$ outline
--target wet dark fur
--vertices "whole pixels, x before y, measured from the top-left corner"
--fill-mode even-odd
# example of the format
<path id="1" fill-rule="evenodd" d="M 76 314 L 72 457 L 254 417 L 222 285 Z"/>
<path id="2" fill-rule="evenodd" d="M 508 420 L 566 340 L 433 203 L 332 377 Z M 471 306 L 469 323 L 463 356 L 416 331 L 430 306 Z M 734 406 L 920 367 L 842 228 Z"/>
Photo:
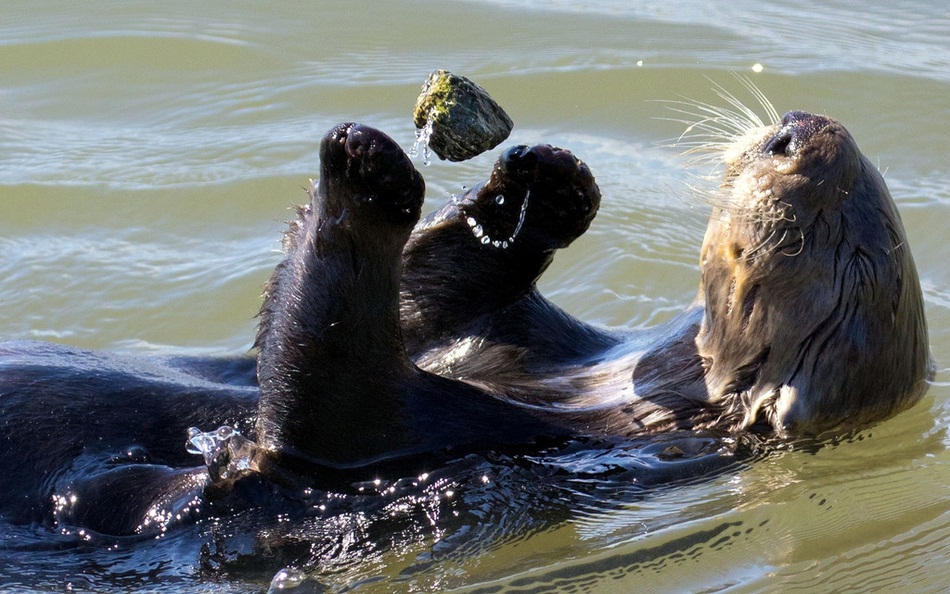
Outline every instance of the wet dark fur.
<path id="1" fill-rule="evenodd" d="M 91 527 L 110 534 L 130 533 L 143 524 L 150 510 L 181 508 L 181 499 L 190 500 L 203 484 L 203 468 L 193 469 L 201 460 L 185 451 L 185 438 L 188 427 L 230 424 L 245 428 L 257 405 L 258 390 L 246 382 L 249 359 L 203 360 L 188 358 L 152 359 L 88 351 L 42 342 L 10 342 L 0 344 L 0 511 L 0 515 L 13 523 L 54 522 Z M 54 506 L 53 496 L 65 496 L 67 505 Z"/>
<path id="2" fill-rule="evenodd" d="M 600 191 L 587 166 L 565 150 L 541 145 L 513 147 L 501 156 L 489 177 L 418 224 L 404 250 L 405 270 L 400 288 L 402 327 L 408 354 L 424 369 L 473 384 L 505 399 L 537 409 L 535 414 L 553 414 L 573 432 L 591 435 L 632 435 L 677 428 L 691 428 L 703 421 L 711 425 L 720 413 L 698 402 L 705 393 L 702 365 L 690 338 L 698 331 L 701 311 L 692 309 L 663 326 L 644 332 L 608 328 L 582 323 L 543 297 L 535 284 L 559 249 L 566 247 L 587 230 L 600 204 Z M 520 234 L 506 249 L 483 241 L 472 229 L 473 220 L 491 237 L 509 237 L 526 195 L 529 200 Z M 641 357 L 649 366 L 636 366 Z"/>
<path id="3" fill-rule="evenodd" d="M 919 284 L 900 219 L 882 180 L 839 123 L 793 112 L 782 123 L 757 131 L 732 158 L 724 189 L 729 205 L 713 213 L 702 252 L 702 299 L 665 325 L 641 331 L 609 330 L 581 323 L 541 297 L 534 284 L 555 253 L 586 230 L 600 200 L 589 170 L 567 153 L 546 147 L 518 148 L 503 157 L 489 181 L 430 217 L 410 235 L 422 202 L 423 182 L 396 144 L 377 131 L 350 124 L 335 128 L 323 142 L 321 182 L 286 237 L 287 254 L 268 284 L 257 341 L 259 392 L 248 360 L 136 359 L 37 343 L 0 344 L 0 415 L 4 428 L 0 446 L 0 514 L 14 522 L 72 523 L 119 535 L 163 525 L 169 512 L 198 513 L 209 478 L 199 460 L 184 451 L 186 428 L 235 425 L 260 442 L 275 464 L 333 471 L 395 463 L 410 469 L 469 451 L 568 435 L 637 435 L 678 428 L 736 431 L 757 426 L 779 434 L 820 432 L 883 419 L 918 400 L 932 371 Z M 475 217 L 492 238 L 515 237 L 506 250 L 479 242 L 467 218 Z M 532 200 L 516 238 L 519 199 L 530 193 Z M 750 188 L 770 189 L 759 198 Z"/>
<path id="4" fill-rule="evenodd" d="M 287 236 L 287 254 L 267 285 L 257 342 L 260 351 L 258 370 L 261 392 L 256 438 L 263 447 L 282 454 L 293 454 L 335 468 L 365 465 L 468 445 L 524 443 L 541 436 L 566 433 L 473 387 L 419 370 L 405 354 L 399 322 L 399 285 L 403 247 L 418 219 L 425 191 L 422 179 L 397 144 L 377 131 L 348 123 L 334 130 L 321 144 L 322 172 L 310 208 L 304 209 Z"/>

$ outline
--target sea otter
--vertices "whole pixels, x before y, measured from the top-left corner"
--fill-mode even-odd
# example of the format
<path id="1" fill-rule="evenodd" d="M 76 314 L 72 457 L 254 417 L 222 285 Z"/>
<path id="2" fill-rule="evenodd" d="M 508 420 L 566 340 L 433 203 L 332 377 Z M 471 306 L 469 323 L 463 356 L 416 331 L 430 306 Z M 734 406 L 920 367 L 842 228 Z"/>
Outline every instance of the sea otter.
<path id="1" fill-rule="evenodd" d="M 587 326 L 542 298 L 530 273 L 511 282 L 511 270 L 529 264 L 540 274 L 552 250 L 549 244 L 523 242 L 518 249 L 501 250 L 469 232 L 472 218 L 484 229 L 510 229 L 518 218 L 510 211 L 492 210 L 493 181 L 472 190 L 460 205 L 450 204 L 417 229 L 406 248 L 402 308 L 408 343 L 419 366 L 438 374 L 458 378 L 526 406 L 548 408 L 575 415 L 577 430 L 628 435 L 670 429 L 718 428 L 729 432 L 755 427 L 780 435 L 814 434 L 858 426 L 892 415 L 918 401 L 933 373 L 919 281 L 900 216 L 882 178 L 841 124 L 826 117 L 793 110 L 772 125 L 745 126 L 723 157 L 727 171 L 708 225 L 701 253 L 701 283 L 698 298 L 685 312 L 660 327 L 634 331 Z M 527 190 L 506 182 L 502 195 L 517 202 Z M 567 191 L 584 211 L 591 201 Z M 581 229 L 589 222 L 576 215 Z M 542 220 L 558 217 L 546 211 Z"/>
<path id="2" fill-rule="evenodd" d="M 35 343 L 0 345 L 0 414 L 4 420 L 0 514 L 17 521 L 57 520 L 119 535 L 164 525 L 200 507 L 212 478 L 186 455 L 181 441 L 188 426 L 235 425 L 257 441 L 263 475 L 285 480 L 285 469 L 337 473 L 390 463 L 407 470 L 466 452 L 571 436 L 634 436 L 672 429 L 767 430 L 780 435 L 821 432 L 882 419 L 914 403 L 932 372 L 919 284 L 900 219 L 882 180 L 840 124 L 820 116 L 791 111 L 781 122 L 750 131 L 729 150 L 723 202 L 715 209 L 703 244 L 700 299 L 671 322 L 651 330 L 606 330 L 582 324 L 544 300 L 533 285 L 554 252 L 585 230 L 600 198 L 589 172 L 569 154 L 549 147 L 517 148 L 505 155 L 490 180 L 412 231 L 420 210 L 425 184 L 395 142 L 372 128 L 348 123 L 334 128 L 321 143 L 321 178 L 286 238 L 287 254 L 268 284 L 257 341 L 259 388 L 246 378 L 246 362 L 197 364 L 183 360 L 143 361 Z"/>
<path id="3" fill-rule="evenodd" d="M 330 465 L 354 466 L 476 442 L 478 437 L 499 444 L 559 434 L 630 437 L 663 430 L 715 429 L 730 432 L 754 428 L 785 436 L 851 428 L 890 416 L 918 400 L 932 372 L 919 283 L 899 216 L 883 181 L 839 122 L 803 112 L 789 112 L 780 122 L 749 131 L 728 151 L 723 200 L 712 214 L 702 250 L 700 295 L 696 303 L 664 326 L 642 331 L 596 329 L 571 318 L 543 299 L 533 285 L 554 252 L 588 227 L 600 197 L 586 167 L 568 153 L 549 147 L 516 147 L 503 156 L 491 178 L 419 225 L 402 251 L 405 272 L 401 286 L 402 323 L 397 323 L 395 284 L 372 280 L 378 307 L 367 313 L 348 300 L 343 312 L 330 313 L 320 280 L 302 273 L 324 257 L 313 233 L 330 214 L 306 211 L 289 234 L 288 254 L 269 285 L 259 337 L 262 402 L 258 433 L 264 448 L 291 450 Z M 440 383 L 441 396 L 431 397 L 419 387 L 435 380 L 398 355 L 404 332 L 410 356 L 423 368 L 480 389 L 455 399 L 460 384 Z M 492 430 L 511 415 L 539 420 L 524 433 Z M 348 435 L 347 448 L 308 435 Z M 472 397 L 475 409 L 500 403 L 481 418 L 463 403 Z M 354 387 L 333 395 L 322 387 L 342 384 Z M 382 372 L 380 366 L 398 360 L 401 371 Z M 401 372 L 411 379 L 395 388 L 391 380 Z M 384 162 L 402 162 L 396 147 Z M 370 294 L 365 287 L 352 283 L 357 297 Z M 375 256 L 398 267 L 397 255 Z M 545 226 L 529 221 L 533 208 Z M 351 320 L 376 320 L 361 328 Z M 360 261 L 354 269 L 377 270 Z M 313 361 L 333 361 L 326 368 Z"/>

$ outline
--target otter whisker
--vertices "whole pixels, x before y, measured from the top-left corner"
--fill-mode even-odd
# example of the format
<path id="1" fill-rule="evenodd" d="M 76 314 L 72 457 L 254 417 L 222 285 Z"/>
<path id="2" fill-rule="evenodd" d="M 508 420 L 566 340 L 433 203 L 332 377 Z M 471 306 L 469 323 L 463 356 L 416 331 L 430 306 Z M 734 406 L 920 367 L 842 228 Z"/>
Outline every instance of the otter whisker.
<path id="1" fill-rule="evenodd" d="M 721 98 L 734 107 L 742 114 L 746 117 L 748 122 L 756 125 L 753 127 L 759 127 L 767 125 L 756 112 L 718 83 L 707 78 L 713 85 L 714 92 Z M 740 75 L 732 74 L 755 97 L 766 112 L 766 115 L 772 120 L 768 123 L 773 123 L 779 120 L 776 110 L 757 87 L 746 78 Z"/>
<path id="2" fill-rule="evenodd" d="M 767 97 L 747 76 L 737 73 L 732 73 L 734 78 L 740 82 L 754 97 L 765 111 L 770 124 L 778 123 L 782 118 L 772 103 Z"/>
<path id="3" fill-rule="evenodd" d="M 731 211 L 732 209 L 731 205 L 725 205 L 720 201 L 713 198 L 716 193 L 704 188 L 686 182 L 685 188 L 692 197 L 694 202 L 699 202 L 724 210 Z"/>
<path id="4" fill-rule="evenodd" d="M 734 105 L 739 110 L 734 110 L 721 106 L 683 97 L 681 100 L 665 101 L 673 112 L 691 116 L 700 120 L 705 119 L 730 124 L 736 130 L 744 130 L 748 128 L 750 123 L 754 123 L 759 121 L 758 117 L 736 100 Z M 746 117 L 746 110 L 754 114 L 752 118 Z"/>
<path id="5" fill-rule="evenodd" d="M 800 239 L 799 246 L 797 251 L 793 253 L 789 253 L 783 250 L 782 253 L 785 256 L 790 257 L 794 257 L 800 255 L 804 251 L 805 243 L 805 237 L 804 230 L 799 227 L 798 230 L 800 235 Z"/>
<path id="6" fill-rule="evenodd" d="M 885 253 L 890 254 L 894 253 L 903 248 L 905 242 L 902 241 L 891 248 L 885 250 Z"/>
<path id="7" fill-rule="evenodd" d="M 688 137 L 705 136 L 695 131 L 704 132 L 709 136 L 718 140 L 727 139 L 742 135 L 754 126 L 738 112 L 697 102 L 684 101 L 668 101 L 670 111 L 686 116 L 690 119 L 670 118 L 663 118 L 688 125 L 687 129 L 681 134 L 680 138 Z"/>
<path id="8" fill-rule="evenodd" d="M 731 110 L 697 101 L 684 99 L 677 101 L 666 101 L 669 111 L 689 117 L 685 120 L 674 118 L 668 118 L 674 121 L 680 121 L 694 127 L 703 128 L 717 132 L 725 132 L 729 134 L 737 132 L 743 132 L 749 128 L 749 122 L 739 113 Z"/>
<path id="9" fill-rule="evenodd" d="M 742 206 L 728 195 L 718 191 L 705 191 L 702 197 L 704 202 L 715 208 L 719 209 L 725 214 L 742 212 Z M 724 216 L 721 220 L 726 220 Z"/>
<path id="10" fill-rule="evenodd" d="M 744 252 L 741 259 L 747 262 L 751 261 L 756 257 L 767 254 L 776 249 L 784 240 L 787 234 L 787 229 L 784 230 L 782 235 L 776 243 L 772 241 L 778 231 L 773 229 L 771 233 L 762 241 L 754 247 Z"/>

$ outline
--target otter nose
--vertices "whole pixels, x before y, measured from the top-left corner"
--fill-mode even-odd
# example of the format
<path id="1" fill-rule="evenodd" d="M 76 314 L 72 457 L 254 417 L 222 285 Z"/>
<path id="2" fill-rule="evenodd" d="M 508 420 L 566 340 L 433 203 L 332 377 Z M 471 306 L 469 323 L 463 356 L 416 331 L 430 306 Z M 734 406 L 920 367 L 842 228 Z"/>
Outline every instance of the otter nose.
<path id="1" fill-rule="evenodd" d="M 782 118 L 781 123 L 782 127 L 786 127 L 793 123 L 805 121 L 816 116 L 804 111 L 797 110 L 793 110 L 786 113 Z"/>
<path id="2" fill-rule="evenodd" d="M 790 156 L 816 133 L 826 126 L 830 122 L 827 118 L 802 111 L 794 110 L 786 113 L 781 120 L 779 131 L 762 145 L 762 150 L 765 154 Z"/>

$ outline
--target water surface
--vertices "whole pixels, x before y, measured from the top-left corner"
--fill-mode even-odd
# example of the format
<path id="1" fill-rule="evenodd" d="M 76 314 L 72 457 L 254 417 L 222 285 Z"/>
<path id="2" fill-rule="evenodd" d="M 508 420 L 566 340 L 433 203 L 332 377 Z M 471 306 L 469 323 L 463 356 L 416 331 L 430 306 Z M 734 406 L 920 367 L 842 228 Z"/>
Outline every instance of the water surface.
<path id="1" fill-rule="evenodd" d="M 938 375 L 926 399 L 905 414 L 817 451 L 797 449 L 717 472 L 703 480 L 640 492 L 579 486 L 558 510 L 544 491 L 548 515 L 532 516 L 532 501 L 512 492 L 535 479 L 509 476 L 506 489 L 469 490 L 469 505 L 444 504 L 452 485 L 435 485 L 428 494 L 442 499 L 433 523 L 385 524 L 385 546 L 360 548 L 360 558 L 335 557 L 314 576 L 326 589 L 379 592 L 423 590 L 568 592 L 699 591 L 761 592 L 944 591 L 950 583 L 950 469 L 945 426 L 950 414 L 950 246 L 945 225 L 950 218 L 950 20 L 943 2 L 645 3 L 599 0 L 483 2 L 303 3 L 4 2 L 0 12 L 0 335 L 138 353 L 236 354 L 250 348 L 262 284 L 278 260 L 280 233 L 317 169 L 317 145 L 324 132 L 339 121 L 356 120 L 381 128 L 408 148 L 415 138 L 410 109 L 429 71 L 443 67 L 480 81 L 506 109 L 517 125 L 508 144 L 546 142 L 569 148 L 591 165 L 604 195 L 601 211 L 588 233 L 559 257 L 540 283 L 547 296 L 585 320 L 612 325 L 648 325 L 667 319 L 693 299 L 698 281 L 698 252 L 708 208 L 689 186 L 700 184 L 672 142 L 684 129 L 663 101 L 688 99 L 720 103 L 713 85 L 744 92 L 731 73 L 747 75 L 781 111 L 801 109 L 825 113 L 843 122 L 884 174 L 902 214 L 920 272 Z M 262 561 L 223 576 L 200 566 L 208 526 L 189 526 L 155 541 L 103 541 L 0 524 L 0 588 L 33 591 L 262 591 L 278 568 Z M 496 153 L 464 163 L 423 165 L 430 209 L 487 175 Z M 515 473 L 504 461 L 487 461 L 487 469 Z M 430 509 L 424 497 L 412 503 L 415 517 Z M 472 521 L 479 508 L 494 525 Z M 453 508 L 471 515 L 452 523 Z"/>

